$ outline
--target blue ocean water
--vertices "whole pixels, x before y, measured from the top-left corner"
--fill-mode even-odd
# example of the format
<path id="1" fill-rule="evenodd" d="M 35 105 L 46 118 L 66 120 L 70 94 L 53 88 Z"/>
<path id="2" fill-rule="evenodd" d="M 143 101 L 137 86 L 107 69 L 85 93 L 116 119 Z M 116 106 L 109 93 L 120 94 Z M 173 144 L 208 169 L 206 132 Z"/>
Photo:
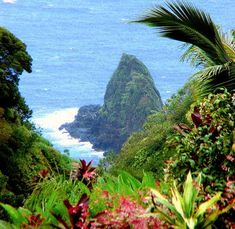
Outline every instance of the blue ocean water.
<path id="1" fill-rule="evenodd" d="M 180 43 L 162 38 L 154 30 L 143 25 L 128 23 L 128 21 L 133 20 L 144 14 L 146 10 L 157 4 L 166 2 L 162 0 L 155 1 L 151 0 L 42 0 L 0 0 L 0 25 L 6 27 L 27 45 L 28 51 L 33 58 L 33 73 L 21 76 L 20 89 L 27 102 L 34 112 L 32 120 L 42 128 L 42 134 L 47 138 L 60 150 L 69 149 L 71 156 L 78 158 L 92 159 L 96 161 L 102 156 L 102 152 L 96 152 L 91 149 L 91 145 L 87 143 L 81 143 L 71 138 L 65 133 L 58 131 L 58 126 L 64 122 L 71 121 L 76 113 L 78 108 L 86 104 L 102 104 L 106 86 L 123 52 L 135 55 L 146 64 L 164 101 L 179 89 L 194 71 L 188 64 L 179 62 L 179 58 L 183 52 Z M 234 28 L 235 16 L 235 0 L 198 0 L 192 2 L 197 6 L 206 11 L 211 15 L 214 21 L 226 31 Z"/>

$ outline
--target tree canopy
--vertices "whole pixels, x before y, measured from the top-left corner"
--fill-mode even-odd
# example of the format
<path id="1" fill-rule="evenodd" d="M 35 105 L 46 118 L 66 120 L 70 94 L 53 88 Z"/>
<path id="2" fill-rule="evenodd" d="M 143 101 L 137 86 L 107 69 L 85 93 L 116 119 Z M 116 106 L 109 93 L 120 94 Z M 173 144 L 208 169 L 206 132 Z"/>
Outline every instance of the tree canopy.
<path id="1" fill-rule="evenodd" d="M 26 50 L 26 45 L 22 41 L 17 38 L 10 32 L 6 29 L 0 26 L 0 107 L 7 108 L 13 108 L 17 110 L 23 120 L 29 118 L 31 114 L 31 111 L 25 103 L 24 98 L 20 94 L 18 88 L 19 78 L 21 74 L 25 71 L 31 73 L 32 58 L 31 57 Z"/>

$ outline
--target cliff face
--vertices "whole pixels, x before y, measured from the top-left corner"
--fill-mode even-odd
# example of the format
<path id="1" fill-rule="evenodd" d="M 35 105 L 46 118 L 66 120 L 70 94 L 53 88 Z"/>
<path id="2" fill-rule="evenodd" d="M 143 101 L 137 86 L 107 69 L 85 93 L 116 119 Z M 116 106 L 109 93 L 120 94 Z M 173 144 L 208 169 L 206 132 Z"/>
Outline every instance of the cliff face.
<path id="1" fill-rule="evenodd" d="M 125 54 L 124 53 L 119 64 L 119 65 L 108 84 L 105 95 L 103 106 L 91 105 L 80 108 L 80 109 L 73 123 L 63 125 L 62 128 L 66 128 L 73 137 L 79 138 L 83 141 L 88 140 L 92 143 L 95 149 L 101 149 L 106 151 L 111 150 L 118 152 L 125 141 L 132 132 L 140 130 L 147 116 L 153 112 L 161 109 L 162 103 L 158 90 L 155 88 L 153 80 L 146 66 L 134 56 Z"/>

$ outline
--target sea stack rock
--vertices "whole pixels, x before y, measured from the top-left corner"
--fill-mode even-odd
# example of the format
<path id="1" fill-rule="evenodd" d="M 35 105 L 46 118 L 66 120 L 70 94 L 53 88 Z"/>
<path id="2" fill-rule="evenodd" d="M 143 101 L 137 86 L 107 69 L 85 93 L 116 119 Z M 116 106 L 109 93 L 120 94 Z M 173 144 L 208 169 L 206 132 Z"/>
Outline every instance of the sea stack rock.
<path id="1" fill-rule="evenodd" d="M 64 128 L 74 137 L 79 138 L 83 141 L 90 141 L 93 145 L 94 149 L 119 152 L 123 144 L 132 133 L 141 129 L 146 117 L 152 113 L 162 109 L 162 103 L 160 95 L 154 84 L 153 80 L 146 66 L 133 55 L 123 54 L 118 66 L 107 86 L 103 106 L 93 105 L 87 106 L 80 108 L 74 122 L 69 124 L 65 124 L 60 128 Z"/>

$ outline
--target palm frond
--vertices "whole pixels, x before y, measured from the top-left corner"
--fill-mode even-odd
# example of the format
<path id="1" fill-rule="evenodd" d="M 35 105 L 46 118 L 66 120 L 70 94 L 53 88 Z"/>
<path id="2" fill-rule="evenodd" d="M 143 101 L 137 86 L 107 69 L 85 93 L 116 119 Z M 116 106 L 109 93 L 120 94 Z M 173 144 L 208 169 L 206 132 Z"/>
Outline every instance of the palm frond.
<path id="1" fill-rule="evenodd" d="M 192 66 L 196 67 L 201 66 L 205 68 L 209 67 L 214 65 L 214 63 L 208 58 L 207 53 L 198 47 L 194 45 L 190 45 L 190 47 L 188 48 L 182 56 L 180 60 L 190 62 L 191 66 Z M 231 61 L 235 62 L 235 40 L 232 35 L 232 33 L 223 33 L 222 30 L 221 31 L 219 27 L 217 27 L 223 44 L 224 49 L 226 53 Z M 187 44 L 183 46 L 189 46 L 188 44 Z"/>
<path id="2" fill-rule="evenodd" d="M 235 30 L 234 28 L 231 32 L 232 40 L 232 41 L 235 46 Z"/>
<path id="3" fill-rule="evenodd" d="M 203 97 L 208 94 L 211 93 L 215 93 L 215 91 L 221 88 L 225 88 L 229 91 L 231 91 L 235 89 L 235 63 L 233 62 L 228 62 L 228 63 L 221 65 L 212 66 L 204 69 L 203 70 L 196 73 L 193 77 L 195 80 L 196 78 L 195 83 L 198 90 L 198 95 L 199 97 Z"/>
<path id="4" fill-rule="evenodd" d="M 223 42 L 224 48 L 226 52 L 230 59 L 231 60 L 234 62 L 235 62 L 235 37 L 232 33 L 231 31 L 231 34 L 221 34 L 221 36 L 223 40 Z"/>
<path id="5" fill-rule="evenodd" d="M 204 68 L 208 67 L 213 66 L 213 63 L 209 57 L 208 59 L 207 53 L 196 46 L 195 45 L 191 45 L 185 52 L 182 56 L 181 55 L 180 61 L 185 61 L 190 62 L 190 65 L 194 67 L 198 67 L 202 66 Z"/>
<path id="6" fill-rule="evenodd" d="M 176 40 L 188 43 L 198 47 L 206 53 L 211 62 L 217 65 L 223 64 L 229 61 L 229 58 L 225 50 L 219 34 L 217 29 L 209 15 L 200 10 L 196 8 L 192 5 L 188 3 L 178 1 L 173 3 L 167 3 L 167 7 L 157 6 L 151 10 L 148 14 L 135 22 L 147 24 L 147 25 L 158 28 L 163 37 L 167 37 Z"/>

